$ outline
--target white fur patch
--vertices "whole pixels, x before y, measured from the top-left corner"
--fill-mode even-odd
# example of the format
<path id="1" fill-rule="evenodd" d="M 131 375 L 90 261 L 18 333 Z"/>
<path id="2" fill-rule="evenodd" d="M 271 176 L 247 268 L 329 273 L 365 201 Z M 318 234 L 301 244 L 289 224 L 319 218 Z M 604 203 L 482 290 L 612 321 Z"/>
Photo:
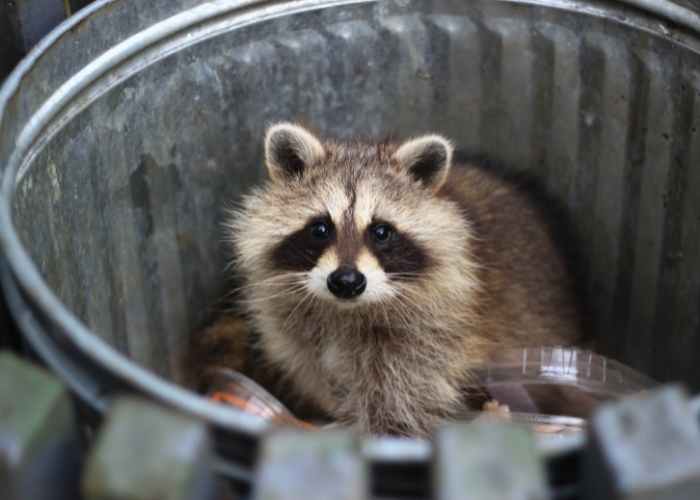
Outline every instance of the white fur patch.
<path id="1" fill-rule="evenodd" d="M 319 297 L 328 300 L 335 301 L 339 300 L 328 290 L 327 283 L 328 275 L 337 269 L 338 265 L 338 257 L 335 248 L 329 248 L 319 259 L 316 265 L 309 273 L 307 285 L 310 291 Z"/>
<path id="2" fill-rule="evenodd" d="M 366 249 L 363 248 L 358 257 L 356 264 L 359 271 L 365 275 L 367 282 L 367 287 L 364 293 L 356 299 L 361 303 L 368 303 L 379 302 L 395 295 L 395 290 L 388 281 L 386 274 L 375 257 Z"/>
<path id="3" fill-rule="evenodd" d="M 357 194 L 354 209 L 354 222 L 356 226 L 360 231 L 364 231 L 372 222 L 375 214 L 374 213 L 376 209 L 377 189 L 365 182 L 356 186 L 356 190 Z"/>
<path id="4" fill-rule="evenodd" d="M 350 201 L 345 191 L 339 186 L 332 184 L 324 194 L 324 201 L 331 218 L 336 225 L 342 220 L 345 212 L 349 209 Z"/>

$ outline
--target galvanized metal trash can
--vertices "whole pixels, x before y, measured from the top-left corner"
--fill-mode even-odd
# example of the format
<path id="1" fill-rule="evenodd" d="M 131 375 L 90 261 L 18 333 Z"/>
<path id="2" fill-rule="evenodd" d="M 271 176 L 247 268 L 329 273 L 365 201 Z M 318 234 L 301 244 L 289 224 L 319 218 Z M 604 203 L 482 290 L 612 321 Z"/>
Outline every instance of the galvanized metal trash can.
<path id="1" fill-rule="evenodd" d="M 662 380 L 683 380 L 697 390 L 700 386 L 700 147 L 700 18 L 690 3 L 661 0 L 592 1 L 566 0 L 305 0 L 295 1 L 99 0 L 63 24 L 36 47 L 0 90 L 0 241 L 6 262 L 1 281 L 27 342 L 94 408 L 103 411 L 114 394 L 128 389 L 207 419 L 218 432 L 219 451 L 231 475 L 246 479 L 264 422 L 209 403 L 177 386 L 188 335 L 207 318 L 225 287 L 225 253 L 220 241 L 221 208 L 262 178 L 262 130 L 278 119 L 301 119 L 336 137 L 392 134 L 400 136 L 435 130 L 451 137 L 464 150 L 533 174 L 572 212 L 585 257 L 593 324 L 605 352 Z M 421 446 L 406 450 L 407 461 L 426 459 Z"/>

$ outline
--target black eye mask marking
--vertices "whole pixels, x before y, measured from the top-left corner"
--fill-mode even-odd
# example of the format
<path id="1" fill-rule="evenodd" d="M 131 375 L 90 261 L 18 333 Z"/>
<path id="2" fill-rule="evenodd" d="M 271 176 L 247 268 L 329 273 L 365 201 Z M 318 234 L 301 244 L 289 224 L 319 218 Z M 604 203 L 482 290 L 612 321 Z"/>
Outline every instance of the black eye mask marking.
<path id="1" fill-rule="evenodd" d="M 308 271 L 313 268 L 324 251 L 337 241 L 335 228 L 329 216 L 323 216 L 312 220 L 301 229 L 289 235 L 273 248 L 269 258 L 276 269 L 288 271 Z"/>
<path id="2" fill-rule="evenodd" d="M 429 255 L 410 237 L 398 231 L 389 223 L 382 221 L 376 221 L 366 230 L 366 244 L 375 256 L 386 273 L 398 273 L 393 279 L 410 279 L 412 275 L 425 271 L 431 264 Z"/>

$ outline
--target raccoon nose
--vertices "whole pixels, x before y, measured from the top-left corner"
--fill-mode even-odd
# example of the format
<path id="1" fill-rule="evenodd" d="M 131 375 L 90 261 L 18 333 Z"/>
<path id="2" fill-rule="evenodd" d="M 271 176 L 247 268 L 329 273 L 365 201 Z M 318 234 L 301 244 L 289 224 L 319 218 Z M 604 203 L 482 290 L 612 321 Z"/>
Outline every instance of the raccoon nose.
<path id="1" fill-rule="evenodd" d="M 328 289 L 337 297 L 343 299 L 350 299 L 358 296 L 364 292 L 367 283 L 365 276 L 354 268 L 348 267 L 340 267 L 328 276 L 327 283 Z"/>

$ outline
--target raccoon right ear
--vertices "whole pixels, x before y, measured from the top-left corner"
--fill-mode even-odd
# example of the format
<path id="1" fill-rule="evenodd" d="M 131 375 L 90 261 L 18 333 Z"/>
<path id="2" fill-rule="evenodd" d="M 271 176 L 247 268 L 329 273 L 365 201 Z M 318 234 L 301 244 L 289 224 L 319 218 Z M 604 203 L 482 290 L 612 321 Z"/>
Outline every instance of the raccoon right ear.
<path id="1" fill-rule="evenodd" d="M 271 126 L 266 133 L 265 142 L 265 159 L 270 177 L 274 180 L 286 181 L 303 176 L 305 170 L 325 157 L 325 151 L 320 141 L 305 129 L 295 124 L 283 122 Z"/>
<path id="2" fill-rule="evenodd" d="M 435 192 L 439 190 L 447 178 L 452 163 L 453 147 L 449 141 L 440 135 L 428 135 L 407 141 L 398 148 L 393 157 L 402 171 L 406 172 L 415 180 Z"/>

